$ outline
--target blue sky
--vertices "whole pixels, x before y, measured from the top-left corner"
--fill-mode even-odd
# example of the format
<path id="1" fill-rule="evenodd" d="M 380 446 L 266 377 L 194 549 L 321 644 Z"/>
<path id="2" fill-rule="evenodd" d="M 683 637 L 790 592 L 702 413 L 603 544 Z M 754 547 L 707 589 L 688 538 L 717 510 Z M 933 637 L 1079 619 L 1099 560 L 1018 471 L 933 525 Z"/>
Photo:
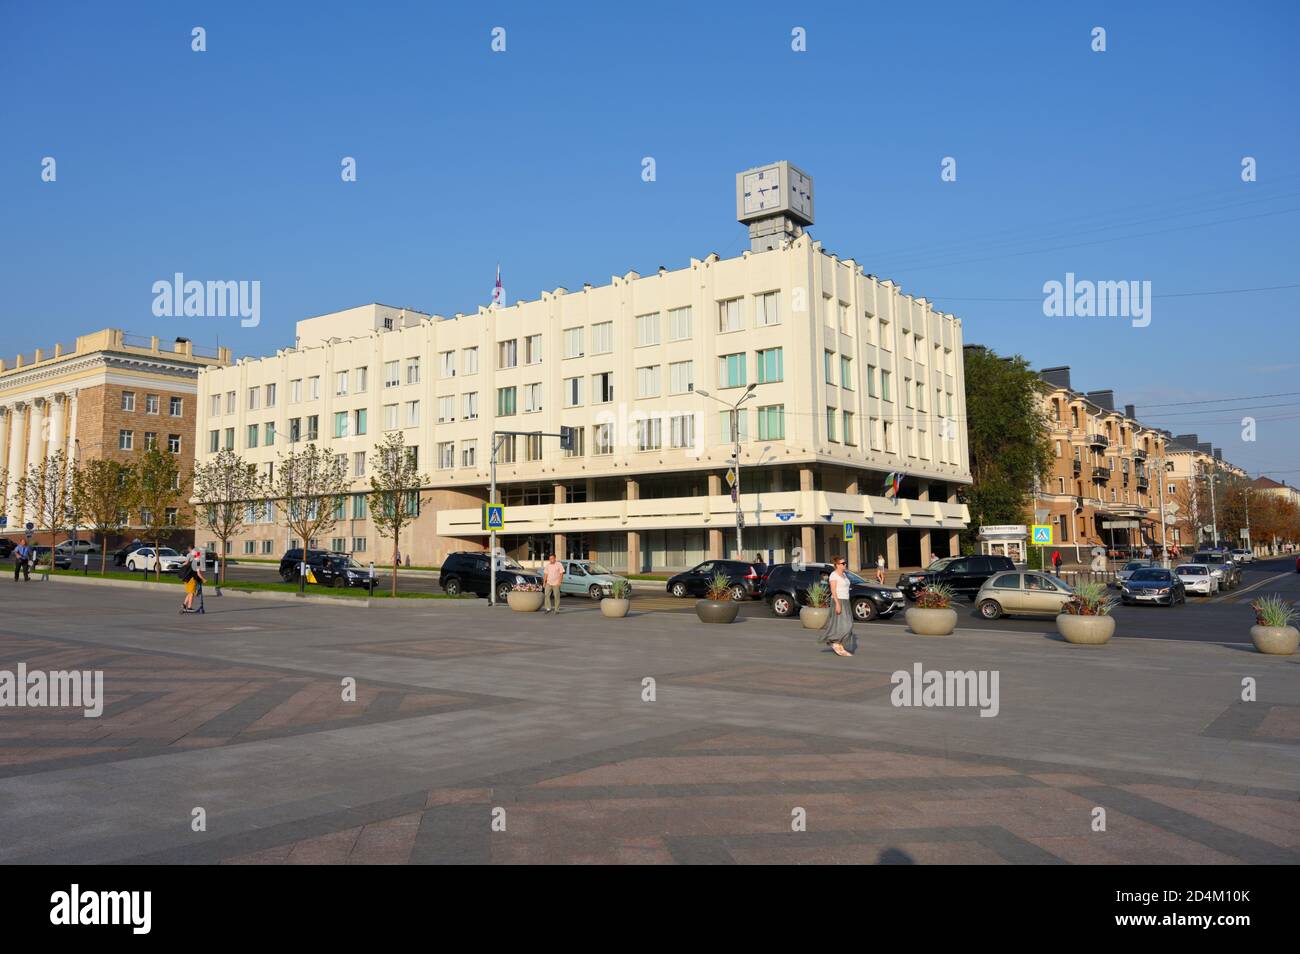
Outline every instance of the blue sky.
<path id="1" fill-rule="evenodd" d="M 0 353 L 8 358 L 107 325 L 262 354 L 291 342 L 296 319 L 373 300 L 451 315 L 488 301 L 498 260 L 511 299 L 704 256 L 737 254 L 747 242 L 734 217 L 734 172 L 785 157 L 815 177 L 818 237 L 826 247 L 962 316 L 967 340 L 1026 355 L 1037 367 L 1070 364 L 1076 389 L 1112 389 L 1150 424 L 1199 433 L 1243 466 L 1300 483 L 1300 287 L 1227 296 L 1191 293 L 1300 284 L 1300 71 L 1294 55 L 1300 4 L 1130 3 L 725 4 L 135 3 L 6 4 L 0 19 Z M 154 318 L 151 284 L 178 271 L 194 278 L 261 280 L 262 324 L 246 330 L 232 320 Z M 1148 328 L 1120 319 L 1043 317 L 1042 283 L 1069 273 L 1096 280 L 1150 280 L 1156 299 Z M 356 157 L 358 182 L 340 181 L 341 157 Z M 1257 417 L 1257 442 L 1241 441 L 1242 415 Z M 1241 182 L 1241 157 L 1257 159 L 1258 182 Z M 206 28 L 208 52 L 191 52 L 190 29 Z M 40 181 L 42 157 L 57 159 L 57 182 Z M 1106 28 L 1107 52 L 1090 50 L 1092 27 Z M 494 26 L 506 28 L 506 53 L 489 50 Z M 957 181 L 940 181 L 940 161 L 957 159 Z M 791 51 L 792 28 L 807 30 L 807 52 Z M 657 181 L 641 181 L 642 157 L 655 157 Z M 1271 394 L 1282 396 L 1210 405 L 1186 402 Z"/>

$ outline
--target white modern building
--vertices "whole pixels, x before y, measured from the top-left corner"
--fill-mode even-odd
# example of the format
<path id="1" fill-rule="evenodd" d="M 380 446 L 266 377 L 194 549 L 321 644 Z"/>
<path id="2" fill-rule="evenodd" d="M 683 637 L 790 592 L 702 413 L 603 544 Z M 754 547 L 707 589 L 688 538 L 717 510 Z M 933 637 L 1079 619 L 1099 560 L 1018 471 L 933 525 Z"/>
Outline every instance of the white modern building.
<path id="1" fill-rule="evenodd" d="M 292 444 L 314 441 L 345 456 L 356 487 L 333 533 L 316 544 L 382 561 L 389 551 L 365 515 L 371 453 L 387 432 L 400 428 L 428 477 L 427 502 L 399 549 L 414 564 L 437 564 L 448 552 L 487 546 L 482 520 L 495 432 L 517 432 L 497 439 L 497 479 L 507 527 L 497 543 L 522 560 L 539 559 L 549 552 L 586 557 L 634 571 L 678 568 L 736 552 L 739 508 L 745 555 L 780 561 L 800 547 L 806 560 L 846 551 L 854 567 L 885 554 L 891 566 L 916 565 L 954 551 L 969 517 L 958 493 L 969 481 L 960 321 L 821 246 L 803 231 L 812 214 L 811 180 L 782 162 L 737 176 L 738 217 L 750 227 L 753 249 L 728 260 L 711 254 L 680 269 L 614 276 L 607 285 L 547 291 L 533 299 L 448 318 L 375 304 L 299 321 L 294 347 L 200 374 L 199 457 L 230 447 L 267 470 Z M 264 511 L 248 524 L 234 552 L 279 556 L 288 534 Z M 733 502 L 731 460 L 739 445 L 739 499 Z M 574 428 L 574 447 L 564 451 L 555 436 L 563 426 Z M 899 495 L 885 495 L 891 474 L 899 475 Z M 844 543 L 846 521 L 855 525 L 852 543 Z"/>

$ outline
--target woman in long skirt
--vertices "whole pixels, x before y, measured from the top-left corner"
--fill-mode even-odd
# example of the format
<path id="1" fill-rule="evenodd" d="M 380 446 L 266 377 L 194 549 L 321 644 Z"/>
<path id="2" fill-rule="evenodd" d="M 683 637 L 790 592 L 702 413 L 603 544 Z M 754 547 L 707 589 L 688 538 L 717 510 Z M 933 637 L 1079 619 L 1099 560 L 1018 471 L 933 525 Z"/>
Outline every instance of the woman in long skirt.
<path id="1" fill-rule="evenodd" d="M 856 643 L 853 628 L 853 617 L 850 599 L 850 585 L 845 570 L 845 562 L 843 558 L 836 558 L 834 562 L 834 570 L 830 576 L 829 581 L 832 609 L 826 628 L 822 632 L 821 641 L 829 646 L 838 655 L 847 657 L 854 654 L 843 645 L 848 642 L 852 645 Z"/>

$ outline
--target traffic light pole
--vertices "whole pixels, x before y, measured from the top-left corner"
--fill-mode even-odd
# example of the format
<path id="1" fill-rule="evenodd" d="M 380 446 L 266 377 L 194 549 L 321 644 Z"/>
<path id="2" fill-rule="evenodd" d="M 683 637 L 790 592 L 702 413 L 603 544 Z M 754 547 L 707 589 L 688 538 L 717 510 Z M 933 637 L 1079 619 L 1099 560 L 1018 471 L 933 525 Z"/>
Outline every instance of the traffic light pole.
<path id="1" fill-rule="evenodd" d="M 490 464 L 490 479 L 489 504 L 498 504 L 496 475 L 497 454 L 505 438 L 511 436 L 540 437 L 549 436 L 560 438 L 561 450 L 571 450 L 573 446 L 573 428 L 561 427 L 560 433 L 551 433 L 536 431 L 523 432 L 515 431 L 493 431 Z M 488 597 L 490 606 L 497 605 L 496 571 L 497 565 L 497 531 L 495 526 L 489 526 L 490 540 L 489 553 L 490 561 L 490 588 Z"/>

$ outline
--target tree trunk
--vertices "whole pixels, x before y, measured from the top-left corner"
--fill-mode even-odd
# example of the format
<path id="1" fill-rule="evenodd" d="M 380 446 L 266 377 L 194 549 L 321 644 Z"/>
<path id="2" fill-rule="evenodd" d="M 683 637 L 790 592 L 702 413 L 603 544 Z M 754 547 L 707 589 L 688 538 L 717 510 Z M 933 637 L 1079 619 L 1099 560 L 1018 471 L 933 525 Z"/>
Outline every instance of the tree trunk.
<path id="1" fill-rule="evenodd" d="M 394 526 L 394 532 L 392 582 L 391 594 L 396 599 L 397 591 L 398 556 L 399 552 L 398 543 L 398 539 L 400 531 L 398 527 Z"/>
<path id="2" fill-rule="evenodd" d="M 105 576 L 107 571 L 106 566 L 107 542 L 107 534 L 103 534 L 101 561 L 101 576 Z"/>

